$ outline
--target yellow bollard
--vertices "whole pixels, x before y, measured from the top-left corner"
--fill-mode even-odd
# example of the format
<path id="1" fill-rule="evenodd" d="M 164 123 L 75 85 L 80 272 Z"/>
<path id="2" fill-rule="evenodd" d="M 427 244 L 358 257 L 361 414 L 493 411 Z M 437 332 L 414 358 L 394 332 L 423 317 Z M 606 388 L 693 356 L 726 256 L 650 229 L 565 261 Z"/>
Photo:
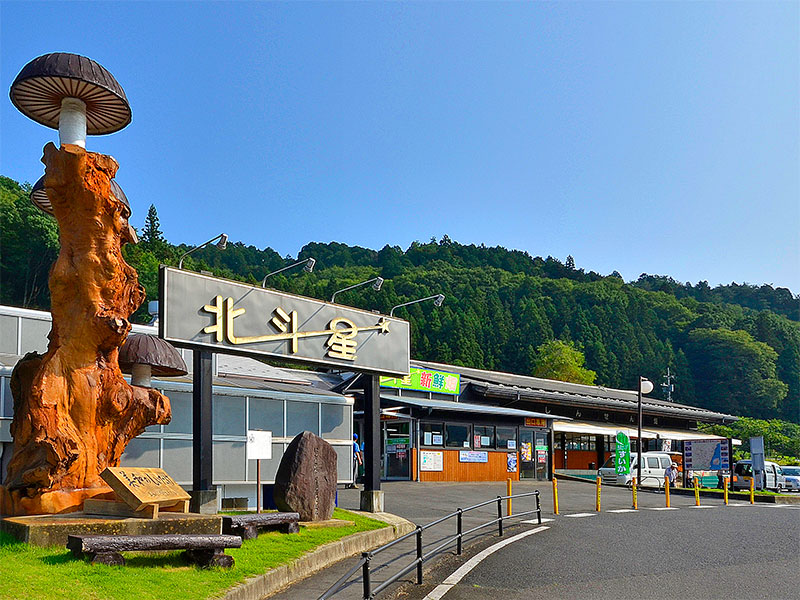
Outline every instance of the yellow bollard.
<path id="1" fill-rule="evenodd" d="M 553 476 L 553 492 L 554 510 L 554 514 L 557 515 L 559 514 L 558 499 L 557 478 Z"/>
<path id="2" fill-rule="evenodd" d="M 666 502 L 665 506 L 670 509 L 670 484 L 669 475 L 665 476 L 665 502 Z"/>
<path id="3" fill-rule="evenodd" d="M 728 484 L 729 480 L 727 476 L 724 479 L 724 486 L 723 493 L 724 503 L 727 507 L 728 503 Z"/>
<path id="4" fill-rule="evenodd" d="M 632 493 L 633 505 L 633 509 L 638 510 L 637 484 L 637 479 L 634 477 L 632 480 Z"/>
<path id="5" fill-rule="evenodd" d="M 507 515 L 510 516 L 512 515 L 512 500 L 510 497 L 512 494 L 512 479 L 508 477 L 507 482 L 507 496 L 510 496 L 507 500 Z"/>
<path id="6" fill-rule="evenodd" d="M 600 513 L 601 507 L 601 489 L 602 479 L 598 474 L 596 482 L 596 511 Z"/>
<path id="7" fill-rule="evenodd" d="M 699 479 L 696 477 L 694 477 L 694 490 L 695 494 L 696 506 L 700 506 L 699 484 Z"/>
<path id="8" fill-rule="evenodd" d="M 754 477 L 750 477 L 750 503 L 754 505 Z"/>

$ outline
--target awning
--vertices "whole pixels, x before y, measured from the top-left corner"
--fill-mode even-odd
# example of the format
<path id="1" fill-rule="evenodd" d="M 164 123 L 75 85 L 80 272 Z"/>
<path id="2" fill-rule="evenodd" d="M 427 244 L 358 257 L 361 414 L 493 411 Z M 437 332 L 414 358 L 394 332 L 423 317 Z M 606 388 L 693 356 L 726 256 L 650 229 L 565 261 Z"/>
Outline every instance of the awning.
<path id="1" fill-rule="evenodd" d="M 579 433 L 601 435 L 605 435 L 614 437 L 618 431 L 622 431 L 626 433 L 629 438 L 638 438 L 637 428 L 632 428 L 624 426 L 598 422 L 582 421 L 573 420 L 569 421 L 556 420 L 553 427 L 555 432 Z M 642 437 L 645 439 L 654 439 L 658 436 L 653 432 L 648 430 L 642 430 Z"/>
<path id="2" fill-rule="evenodd" d="M 723 440 L 728 438 L 695 430 L 655 429 L 651 427 L 647 430 L 656 433 L 660 439 L 664 439 L 678 441 L 692 440 L 713 439 Z"/>
<path id="3" fill-rule="evenodd" d="M 417 398 L 413 398 L 404 396 L 386 395 L 381 395 L 381 400 L 397 404 L 401 404 L 424 408 L 430 408 L 436 410 L 441 410 L 465 412 L 480 414 L 487 414 L 517 417 L 530 417 L 537 418 L 552 419 L 553 415 L 543 413 L 505 407 L 451 401 Z"/>

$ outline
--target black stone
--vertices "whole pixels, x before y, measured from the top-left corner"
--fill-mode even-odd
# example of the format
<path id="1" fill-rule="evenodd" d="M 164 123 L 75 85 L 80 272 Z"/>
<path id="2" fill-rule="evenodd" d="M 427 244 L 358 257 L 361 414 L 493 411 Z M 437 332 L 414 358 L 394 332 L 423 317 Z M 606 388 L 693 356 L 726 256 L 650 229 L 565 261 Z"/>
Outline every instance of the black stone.
<path id="1" fill-rule="evenodd" d="M 321 438 L 306 430 L 294 438 L 287 448 L 283 456 L 276 475 L 273 494 L 276 506 L 282 511 L 299 513 L 301 521 L 317 521 L 326 520 L 332 517 L 335 501 L 337 477 L 337 456 L 333 447 Z"/>

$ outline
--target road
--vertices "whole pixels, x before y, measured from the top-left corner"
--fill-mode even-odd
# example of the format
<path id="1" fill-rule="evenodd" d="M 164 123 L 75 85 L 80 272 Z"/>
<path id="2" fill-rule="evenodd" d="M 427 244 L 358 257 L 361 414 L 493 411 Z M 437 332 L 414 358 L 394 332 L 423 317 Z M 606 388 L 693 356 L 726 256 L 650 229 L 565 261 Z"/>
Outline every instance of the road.
<path id="1" fill-rule="evenodd" d="M 559 516 L 543 524 L 548 528 L 508 545 L 485 558 L 453 587 L 438 589 L 444 600 L 474 600 L 492 598 L 507 600 L 565 599 L 678 598 L 796 598 L 800 563 L 800 506 L 750 505 L 739 501 L 727 507 L 719 500 L 702 498 L 703 509 L 694 507 L 694 497 L 672 495 L 672 506 L 678 510 L 655 510 L 664 506 L 664 495 L 641 493 L 639 512 L 612 512 L 630 509 L 630 493 L 621 488 L 603 488 L 603 512 L 595 513 L 589 499 L 594 488 L 587 485 L 580 489 L 572 488 L 571 498 Z M 494 535 L 471 547 L 465 557 L 445 556 L 427 573 L 423 586 L 406 585 L 389 597 L 399 600 L 421 600 L 473 555 L 501 540 Z M 518 526 L 506 534 L 506 539 L 536 525 Z"/>

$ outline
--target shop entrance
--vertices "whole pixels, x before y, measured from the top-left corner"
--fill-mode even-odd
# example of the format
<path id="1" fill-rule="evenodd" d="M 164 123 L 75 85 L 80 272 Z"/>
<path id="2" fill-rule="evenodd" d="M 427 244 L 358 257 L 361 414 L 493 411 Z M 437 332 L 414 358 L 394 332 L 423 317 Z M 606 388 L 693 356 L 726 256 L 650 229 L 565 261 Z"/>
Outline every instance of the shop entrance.
<path id="1" fill-rule="evenodd" d="M 410 420 L 397 419 L 383 422 L 381 431 L 383 443 L 382 470 L 383 479 L 390 480 L 411 480 L 411 424 Z"/>
<path id="2" fill-rule="evenodd" d="M 519 432 L 520 438 L 520 477 L 526 479 L 547 480 L 548 466 L 548 451 L 547 432 L 532 429 L 520 428 Z"/>

